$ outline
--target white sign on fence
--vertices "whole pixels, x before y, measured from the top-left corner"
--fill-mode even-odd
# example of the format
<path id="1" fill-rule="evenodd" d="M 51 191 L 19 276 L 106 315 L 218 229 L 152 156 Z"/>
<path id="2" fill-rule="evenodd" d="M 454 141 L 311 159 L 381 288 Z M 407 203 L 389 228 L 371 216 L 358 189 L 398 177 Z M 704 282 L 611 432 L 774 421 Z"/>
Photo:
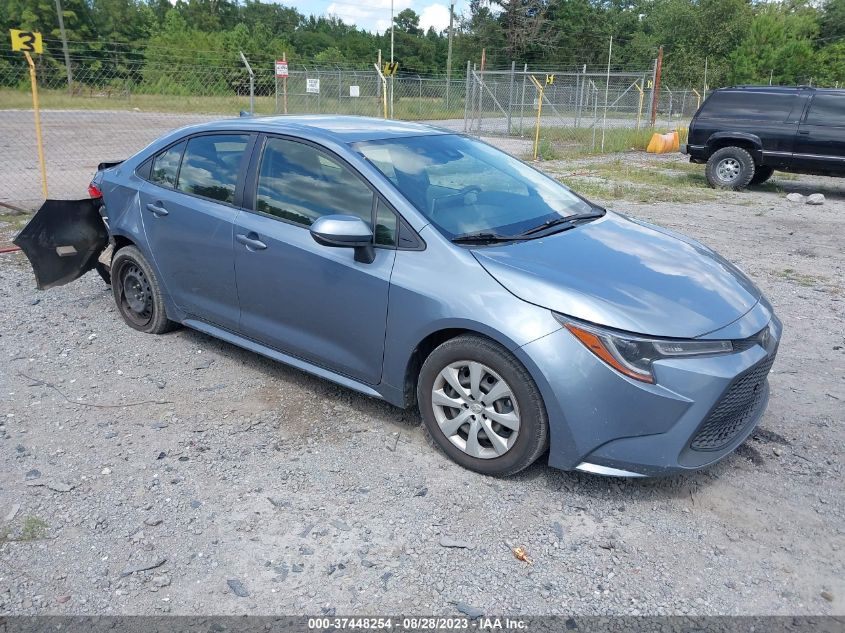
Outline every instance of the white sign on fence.
<path id="1" fill-rule="evenodd" d="M 278 78 L 286 78 L 289 76 L 288 69 L 288 62 L 284 60 L 275 60 L 275 76 Z"/>
<path id="2" fill-rule="evenodd" d="M 349 96 L 352 97 L 358 97 L 360 96 L 360 92 L 359 87 L 358 85 L 350 85 L 349 88 Z"/>
<path id="3" fill-rule="evenodd" d="M 308 78 L 306 81 L 306 92 L 309 93 L 320 94 L 320 79 L 314 79 Z"/>

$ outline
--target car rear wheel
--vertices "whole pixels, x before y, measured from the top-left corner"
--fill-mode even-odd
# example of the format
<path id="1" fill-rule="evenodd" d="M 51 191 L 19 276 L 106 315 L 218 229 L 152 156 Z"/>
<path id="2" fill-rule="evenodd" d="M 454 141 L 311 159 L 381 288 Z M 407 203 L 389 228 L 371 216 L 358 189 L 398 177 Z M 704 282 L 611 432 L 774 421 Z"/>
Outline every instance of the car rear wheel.
<path id="1" fill-rule="evenodd" d="M 741 190 L 748 186 L 755 174 L 755 166 L 753 158 L 748 151 L 740 147 L 731 146 L 722 148 L 713 153 L 707 162 L 705 173 L 709 184 L 716 189 Z"/>
<path id="2" fill-rule="evenodd" d="M 113 259 L 111 269 L 112 289 L 116 304 L 123 319 L 132 328 L 146 333 L 161 334 L 173 329 L 178 325 L 167 318 L 162 294 L 159 283 L 150 265 L 136 247 L 128 246 L 119 250 Z"/>
<path id="3" fill-rule="evenodd" d="M 750 181 L 750 185 L 756 185 L 761 184 L 767 181 L 774 174 L 774 169 L 770 167 L 761 165 L 756 167 L 754 175 Z"/>
<path id="4" fill-rule="evenodd" d="M 443 343 L 428 356 L 421 369 L 417 386 L 417 397 L 426 432 L 434 444 L 461 466 L 487 475 L 504 476 L 515 474 L 532 464 L 545 450 L 548 442 L 548 419 L 539 390 L 528 372 L 517 359 L 504 348 L 489 339 L 474 335 L 463 335 Z"/>

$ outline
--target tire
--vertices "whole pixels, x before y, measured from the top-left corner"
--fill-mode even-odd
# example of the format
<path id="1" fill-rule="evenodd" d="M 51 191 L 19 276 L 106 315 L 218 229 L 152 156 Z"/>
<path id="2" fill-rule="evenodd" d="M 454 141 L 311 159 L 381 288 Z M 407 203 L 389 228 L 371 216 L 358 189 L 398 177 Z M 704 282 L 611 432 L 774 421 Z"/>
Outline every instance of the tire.
<path id="1" fill-rule="evenodd" d="M 749 184 L 752 185 L 758 185 L 763 183 L 767 181 L 774 174 L 774 169 L 770 167 L 761 165 L 756 167 L 754 175 L 751 180 Z"/>
<path id="2" fill-rule="evenodd" d="M 133 246 L 126 246 L 118 251 L 113 258 L 111 268 L 112 290 L 118 310 L 126 323 L 132 328 L 142 332 L 153 334 L 162 334 L 176 328 L 177 324 L 167 318 L 161 287 L 151 267 L 139 250 Z"/>
<path id="3" fill-rule="evenodd" d="M 508 477 L 530 466 L 546 450 L 548 443 L 548 418 L 541 395 L 533 379 L 523 365 L 506 349 L 487 338 L 476 335 L 462 335 L 445 342 L 431 352 L 423 364 L 417 382 L 417 399 L 426 432 L 431 442 L 462 467 L 487 475 Z M 477 390 L 473 393 L 470 371 L 477 377 Z M 463 389 L 459 392 L 453 387 L 446 374 Z M 483 402 L 488 393 L 496 400 Z"/>
<path id="4" fill-rule="evenodd" d="M 746 188 L 755 175 L 755 165 L 751 154 L 746 150 L 740 147 L 731 146 L 722 148 L 714 152 L 707 161 L 705 173 L 708 182 L 713 188 L 738 191 Z"/>

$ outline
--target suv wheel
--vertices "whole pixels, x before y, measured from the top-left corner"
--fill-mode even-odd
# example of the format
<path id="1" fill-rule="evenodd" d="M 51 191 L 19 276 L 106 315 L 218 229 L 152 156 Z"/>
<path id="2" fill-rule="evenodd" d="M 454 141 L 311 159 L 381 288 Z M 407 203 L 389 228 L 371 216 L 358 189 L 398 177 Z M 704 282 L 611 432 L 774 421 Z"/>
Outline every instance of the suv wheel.
<path id="1" fill-rule="evenodd" d="M 174 329 L 177 324 L 167 318 L 161 288 L 151 267 L 138 249 L 132 245 L 118 250 L 113 259 L 111 269 L 112 290 L 118 310 L 126 323 L 132 328 L 146 333 L 161 334 Z"/>
<path id="2" fill-rule="evenodd" d="M 531 465 L 547 447 L 548 421 L 541 395 L 529 373 L 515 357 L 497 343 L 478 335 L 463 335 L 442 343 L 428 356 L 421 369 L 417 386 L 418 401 L 426 432 L 433 443 L 461 466 L 487 475 L 504 476 L 515 474 Z"/>
<path id="3" fill-rule="evenodd" d="M 755 174 L 755 165 L 752 157 L 748 151 L 740 147 L 723 147 L 713 153 L 707 162 L 705 173 L 709 184 L 713 187 L 718 189 L 739 190 L 743 189 L 749 185 Z"/>
<path id="4" fill-rule="evenodd" d="M 756 185 L 761 184 L 767 181 L 774 174 L 774 169 L 770 167 L 761 165 L 756 167 L 754 175 L 750 181 L 750 185 Z"/>

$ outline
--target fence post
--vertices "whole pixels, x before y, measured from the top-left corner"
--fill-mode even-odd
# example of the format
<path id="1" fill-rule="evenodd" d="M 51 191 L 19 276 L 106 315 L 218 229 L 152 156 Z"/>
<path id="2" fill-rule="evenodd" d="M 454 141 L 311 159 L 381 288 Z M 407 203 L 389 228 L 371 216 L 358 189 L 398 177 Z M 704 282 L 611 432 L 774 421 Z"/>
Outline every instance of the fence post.
<path id="1" fill-rule="evenodd" d="M 422 104 L 423 92 L 422 88 L 423 82 L 422 78 L 418 73 L 419 89 L 419 115 L 421 119 L 422 117 Z"/>
<path id="2" fill-rule="evenodd" d="M 523 126 L 525 98 L 526 80 L 528 72 L 527 67 L 527 63 L 524 63 L 522 87 L 520 105 L 520 137 L 524 136 Z"/>
<path id="3" fill-rule="evenodd" d="M 512 110 L 513 95 L 513 91 L 515 75 L 515 61 L 512 61 L 511 65 L 509 87 L 509 93 L 507 115 L 507 133 L 509 137 L 511 134 Z"/>
<path id="4" fill-rule="evenodd" d="M 240 56 L 249 74 L 250 80 L 250 114 L 254 116 L 254 74 L 243 52 L 239 51 Z"/>
<path id="5" fill-rule="evenodd" d="M 465 104 L 464 111 L 464 124 L 463 131 L 466 133 L 468 130 L 468 119 L 469 111 L 468 107 L 470 102 L 469 98 L 471 75 L 470 73 L 471 69 L 471 63 L 468 59 L 467 63 L 465 92 L 464 99 Z"/>

